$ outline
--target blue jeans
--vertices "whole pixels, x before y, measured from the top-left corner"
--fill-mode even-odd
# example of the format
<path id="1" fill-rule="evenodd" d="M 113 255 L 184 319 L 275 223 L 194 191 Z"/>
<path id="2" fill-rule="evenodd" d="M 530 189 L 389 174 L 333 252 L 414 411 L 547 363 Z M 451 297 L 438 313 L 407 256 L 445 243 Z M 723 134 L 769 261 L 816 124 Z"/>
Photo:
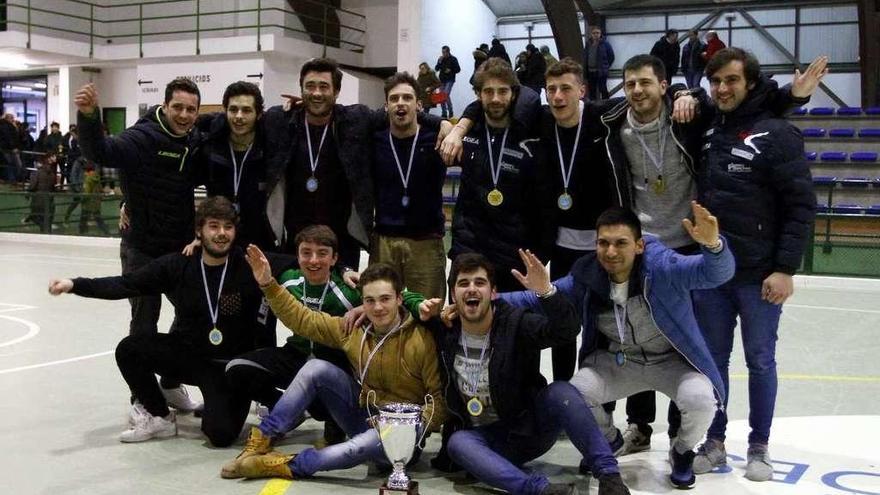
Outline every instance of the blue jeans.
<path id="1" fill-rule="evenodd" d="M 767 444 L 774 413 L 777 390 L 777 375 L 775 353 L 781 307 L 761 299 L 761 284 L 732 284 L 728 283 L 714 289 L 692 291 L 696 317 L 713 358 L 721 374 L 726 391 L 724 411 L 718 411 L 707 433 L 708 438 L 724 441 L 727 422 L 726 407 L 731 391 L 729 384 L 729 364 L 736 324 L 736 316 L 740 318 L 742 338 L 748 372 L 749 403 L 750 407 L 749 422 L 751 430 L 748 440 L 750 444 Z"/>
<path id="2" fill-rule="evenodd" d="M 382 462 L 385 458 L 377 433 L 366 424 L 367 413 L 359 404 L 360 387 L 351 376 L 335 365 L 319 359 L 311 359 L 302 367 L 267 417 L 260 423 L 259 428 L 263 434 L 272 437 L 279 437 L 291 429 L 296 421 L 317 398 L 322 402 L 335 422 L 342 428 L 350 440 L 318 450 L 311 448 L 299 453 L 290 463 L 291 472 L 297 477 L 310 476 L 319 471 L 350 468 L 369 460 Z"/>
<path id="3" fill-rule="evenodd" d="M 455 81 L 447 81 L 441 83 L 440 89 L 447 94 L 447 98 L 445 102 L 441 103 L 442 118 L 453 117 L 452 94 L 452 89 Z"/>
<path id="4" fill-rule="evenodd" d="M 569 382 L 554 382 L 542 390 L 535 399 L 535 431 L 528 436 L 517 433 L 518 425 L 500 421 L 473 429 L 456 431 L 449 439 L 448 450 L 450 458 L 481 481 L 514 494 L 538 494 L 548 486 L 549 482 L 545 475 L 538 473 L 527 474 L 521 469 L 521 465 L 546 453 L 555 443 L 561 431 L 565 431 L 586 462 L 597 475 L 619 473 L 617 462 L 582 396 Z"/>

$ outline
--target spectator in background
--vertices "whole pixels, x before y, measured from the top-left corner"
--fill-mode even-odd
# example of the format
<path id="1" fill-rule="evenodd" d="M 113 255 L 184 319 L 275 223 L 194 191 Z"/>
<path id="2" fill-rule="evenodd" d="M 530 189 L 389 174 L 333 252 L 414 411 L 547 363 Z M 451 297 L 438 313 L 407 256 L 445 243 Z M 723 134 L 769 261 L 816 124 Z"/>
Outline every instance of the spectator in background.
<path id="1" fill-rule="evenodd" d="M 527 64 L 527 52 L 522 50 L 516 57 L 516 64 L 514 68 L 515 73 L 517 77 L 518 81 L 522 81 L 526 79 Z"/>
<path id="2" fill-rule="evenodd" d="M 726 48 L 725 43 L 718 38 L 717 31 L 711 30 L 706 33 L 706 42 L 704 50 L 701 54 L 703 61 L 707 63 L 713 57 L 715 53 L 722 49 Z"/>
<path id="3" fill-rule="evenodd" d="M 102 196 L 101 179 L 100 174 L 95 164 L 84 159 L 80 158 L 73 166 L 85 167 L 82 189 L 86 196 L 82 198 L 81 214 L 79 222 L 79 234 L 86 234 L 88 231 L 88 220 L 94 220 L 97 227 L 104 236 L 109 236 L 110 232 L 103 219 L 101 212 Z"/>
<path id="4" fill-rule="evenodd" d="M 549 47 L 546 45 L 542 45 L 540 48 L 540 52 L 544 58 L 546 67 L 550 67 L 554 63 L 558 61 L 551 53 Z"/>
<path id="5" fill-rule="evenodd" d="M 426 62 L 422 62 L 419 66 L 419 71 L 417 79 L 418 84 L 421 89 L 420 100 L 422 104 L 422 111 L 429 114 L 429 110 L 435 106 L 431 96 L 441 85 L 440 81 L 435 73 Z"/>
<path id="6" fill-rule="evenodd" d="M 15 122 L 15 116 L 11 113 L 6 113 L 0 121 L 0 149 L 6 168 L 6 180 L 12 183 L 17 182 L 20 178 L 22 167 L 20 157 L 21 144 L 19 130 Z"/>
<path id="7" fill-rule="evenodd" d="M 445 102 L 441 103 L 441 118 L 453 118 L 453 110 L 451 92 L 456 79 L 456 74 L 462 70 L 456 57 L 451 54 L 449 46 L 444 45 L 441 50 L 441 55 L 436 63 L 435 68 L 439 75 L 439 79 L 442 84 L 442 89 L 448 96 Z"/>
<path id="8" fill-rule="evenodd" d="M 674 29 L 669 29 L 654 45 L 651 50 L 650 54 L 660 59 L 663 63 L 666 73 L 666 79 L 670 84 L 676 73 L 678 72 L 680 59 L 680 45 L 678 39 L 678 32 Z"/>
<path id="9" fill-rule="evenodd" d="M 706 47 L 700 40 L 697 31 L 691 30 L 687 33 L 688 39 L 687 44 L 683 47 L 681 55 L 681 68 L 686 80 L 686 84 L 688 88 L 699 88 L 706 62 L 702 57 L 702 53 L 705 51 Z"/>
<path id="10" fill-rule="evenodd" d="M 584 66 L 586 69 L 586 78 L 588 86 L 589 99 L 607 99 L 609 95 L 607 88 L 607 81 L 609 69 L 614 61 L 614 53 L 612 47 L 602 36 L 602 32 L 601 28 L 594 26 L 591 30 L 591 36 L 586 48 L 585 62 Z"/>
<path id="11" fill-rule="evenodd" d="M 38 168 L 36 173 L 32 176 L 27 189 L 31 193 L 30 200 L 30 214 L 22 222 L 30 221 L 38 225 L 42 233 L 51 233 L 52 220 L 54 216 L 54 199 L 51 193 L 55 192 L 57 167 L 57 154 L 52 151 L 48 151 L 38 159 Z"/>
<path id="12" fill-rule="evenodd" d="M 483 43 L 472 52 L 474 60 L 474 70 L 472 75 L 469 80 L 469 82 L 473 87 L 474 81 L 474 76 L 480 65 L 488 59 L 488 53 L 489 49 L 487 44 Z"/>
<path id="13" fill-rule="evenodd" d="M 493 38 L 491 45 L 492 45 L 488 52 L 489 59 L 494 57 L 499 58 L 505 61 L 509 64 L 511 64 L 511 60 L 508 54 L 504 45 L 497 38 Z"/>
<path id="14" fill-rule="evenodd" d="M 529 87 L 540 95 L 544 85 L 544 74 L 546 70 L 546 64 L 543 56 L 534 45 L 530 43 L 526 47 L 526 68 L 524 78 L 520 80 L 521 84 Z"/>

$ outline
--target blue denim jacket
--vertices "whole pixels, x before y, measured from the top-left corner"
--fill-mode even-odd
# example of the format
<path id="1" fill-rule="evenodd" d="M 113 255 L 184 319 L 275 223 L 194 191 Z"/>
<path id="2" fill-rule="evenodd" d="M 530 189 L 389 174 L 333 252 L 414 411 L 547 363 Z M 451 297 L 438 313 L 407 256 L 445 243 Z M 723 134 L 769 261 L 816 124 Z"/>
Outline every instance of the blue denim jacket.
<path id="1" fill-rule="evenodd" d="M 722 251 L 714 254 L 704 249 L 700 255 L 684 256 L 666 247 L 655 236 L 645 235 L 646 247 L 643 255 L 637 258 L 630 280 L 630 294 L 641 293 L 645 297 L 656 325 L 674 348 L 696 369 L 709 378 L 721 404 L 726 392 L 720 375 L 698 326 L 694 315 L 690 291 L 717 287 L 731 278 L 735 271 L 735 262 L 725 239 Z M 606 305 L 610 307 L 610 283 L 607 273 L 600 265 L 594 253 L 589 253 L 576 262 L 568 275 L 554 282 L 559 292 L 565 295 L 581 310 L 583 326 L 579 362 L 596 349 L 608 346 L 597 325 L 598 309 Z M 531 290 L 500 294 L 501 299 L 515 306 L 526 306 L 540 311 L 540 304 Z"/>

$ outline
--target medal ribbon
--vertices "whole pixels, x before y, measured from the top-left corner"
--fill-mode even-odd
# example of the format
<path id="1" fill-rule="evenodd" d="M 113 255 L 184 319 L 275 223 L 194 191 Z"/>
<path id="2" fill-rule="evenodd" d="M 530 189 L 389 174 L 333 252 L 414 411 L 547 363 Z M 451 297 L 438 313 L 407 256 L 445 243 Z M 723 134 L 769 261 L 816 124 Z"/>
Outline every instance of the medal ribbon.
<path id="1" fill-rule="evenodd" d="M 668 138 L 668 132 L 664 132 L 664 128 L 662 114 L 658 121 L 659 159 L 647 145 L 641 133 L 638 129 L 637 124 L 632 120 L 631 113 L 628 113 L 628 117 L 629 123 L 645 154 L 653 164 L 661 176 L 663 172 L 663 160 L 665 153 L 665 149 Z M 647 173 L 645 173 L 646 177 L 647 182 Z"/>
<path id="2" fill-rule="evenodd" d="M 572 172 L 581 134 L 582 117 L 578 120 L 577 132 L 568 166 L 568 170 L 566 172 L 565 162 L 563 156 L 558 130 L 559 128 L 558 123 L 554 129 L 560 166 L 562 175 L 564 190 L 567 192 L 569 185 Z"/>
<path id="3" fill-rule="evenodd" d="M 241 164 L 241 169 L 239 170 L 232 143 L 230 140 L 229 145 L 231 159 L 233 166 L 233 181 L 235 202 L 237 202 L 238 196 L 238 192 L 240 185 L 241 177 L 244 171 L 245 163 L 252 148 L 253 142 L 249 144 L 243 156 Z"/>
<path id="4" fill-rule="evenodd" d="M 415 135 L 410 152 L 409 159 L 405 176 L 392 138 L 390 130 L 388 135 L 389 141 L 395 162 L 401 178 L 404 189 L 404 194 L 408 193 L 408 183 L 410 176 L 413 161 L 420 130 L 420 126 L 417 126 Z"/>
<path id="5" fill-rule="evenodd" d="M 615 321 L 617 328 L 621 345 L 624 341 L 627 316 L 627 310 L 626 305 L 621 306 L 615 303 L 614 306 L 614 311 Z"/>
<path id="6" fill-rule="evenodd" d="M 489 334 L 487 335 L 480 353 L 479 362 L 476 372 L 471 371 L 465 379 L 467 385 L 472 387 L 471 389 L 472 393 L 468 394 L 473 397 L 477 397 L 477 392 L 479 380 L 482 371 L 485 353 L 488 347 L 489 339 L 490 341 Z M 466 360 L 469 360 L 467 349 L 464 337 L 461 340 L 462 349 Z M 469 390 L 465 390 L 465 392 L 469 392 Z"/>
<path id="7" fill-rule="evenodd" d="M 401 328 L 403 321 L 401 318 L 401 321 L 384 336 L 380 340 L 374 349 L 369 354 L 366 362 L 362 368 L 361 361 L 364 347 L 367 335 L 369 332 L 372 325 L 365 329 L 362 336 L 359 349 L 358 362 L 359 379 L 358 382 L 362 387 L 364 382 L 367 372 L 372 360 L 377 352 L 389 337 Z"/>
<path id="8" fill-rule="evenodd" d="M 224 263 L 224 267 L 221 276 L 219 286 L 217 292 L 217 306 L 214 307 L 211 299 L 206 275 L 204 262 L 200 263 L 203 282 L 209 311 L 212 321 L 213 328 L 216 328 L 218 318 L 219 314 L 220 300 L 222 290 L 228 265 L 228 256 Z"/>
<path id="9" fill-rule="evenodd" d="M 489 152 L 490 167 L 492 175 L 493 188 L 497 190 L 497 185 L 500 175 L 501 165 L 509 129 L 509 127 L 505 129 L 498 158 L 498 165 L 496 169 L 493 153 L 492 141 L 488 126 L 487 124 L 486 129 L 487 144 Z"/>
<path id="10" fill-rule="evenodd" d="M 318 149 L 317 154 L 314 155 L 310 134 L 308 121 L 306 117 L 305 124 L 310 165 L 312 176 L 314 176 L 317 168 L 320 155 L 327 133 L 330 124 L 329 123 L 325 125 Z"/>

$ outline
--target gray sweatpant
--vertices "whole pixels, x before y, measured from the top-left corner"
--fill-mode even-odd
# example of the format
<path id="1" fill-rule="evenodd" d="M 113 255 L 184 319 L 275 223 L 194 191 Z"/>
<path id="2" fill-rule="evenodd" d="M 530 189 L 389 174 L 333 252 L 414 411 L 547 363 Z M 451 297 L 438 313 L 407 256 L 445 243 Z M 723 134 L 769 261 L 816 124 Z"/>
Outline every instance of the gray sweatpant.
<path id="1" fill-rule="evenodd" d="M 617 365 L 613 354 L 603 350 L 599 350 L 586 357 L 581 368 L 570 381 L 584 397 L 608 442 L 613 441 L 617 433 L 611 415 L 602 408 L 602 404 L 618 400 L 643 391 L 655 390 L 664 394 L 676 403 L 681 412 L 681 425 L 675 446 L 677 452 L 682 453 L 693 448 L 702 439 L 713 419 L 716 409 L 716 400 L 713 387 L 710 380 L 692 367 L 682 358 L 676 355 L 664 361 L 646 365 L 628 361 L 622 366 Z"/>

